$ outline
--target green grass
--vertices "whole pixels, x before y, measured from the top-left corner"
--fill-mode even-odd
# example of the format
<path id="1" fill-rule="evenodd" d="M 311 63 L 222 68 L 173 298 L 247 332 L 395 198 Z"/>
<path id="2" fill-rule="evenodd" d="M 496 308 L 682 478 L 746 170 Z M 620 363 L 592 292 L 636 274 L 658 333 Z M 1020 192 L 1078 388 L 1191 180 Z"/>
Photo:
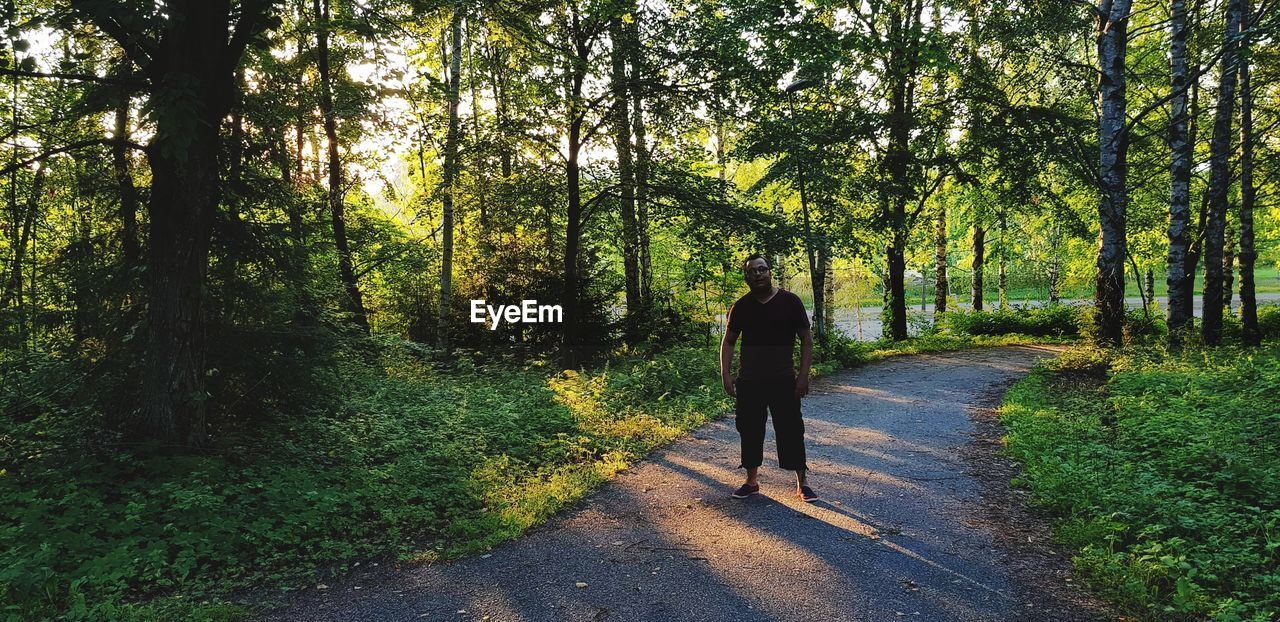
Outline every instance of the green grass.
<path id="1" fill-rule="evenodd" d="M 1047 284 L 1022 284 L 1019 279 L 1012 279 L 1006 296 L 1011 303 L 1031 301 L 1047 301 L 1049 296 Z M 1273 266 L 1266 266 L 1255 269 L 1255 289 L 1257 293 L 1280 293 L 1280 270 Z M 1060 294 L 1062 300 L 1091 300 L 1095 294 L 1093 282 L 1080 282 L 1064 284 Z M 812 308 L 812 293 L 805 273 L 793 278 L 790 284 L 808 308 Z M 881 303 L 881 288 L 878 281 L 867 279 L 868 294 L 862 296 L 863 307 L 878 307 Z M 950 293 L 952 298 L 966 305 L 971 303 L 970 284 L 966 281 L 956 281 Z M 904 288 L 908 309 L 919 309 L 922 297 L 922 287 L 918 284 L 909 284 Z M 999 301 L 999 294 L 995 279 L 989 277 L 984 288 L 984 299 L 988 308 L 995 308 Z M 1155 296 L 1162 297 L 1168 294 L 1164 272 L 1157 271 L 1154 275 Z M 1127 272 L 1125 297 L 1140 298 L 1141 293 L 1131 274 Z M 924 294 L 925 301 L 931 305 L 934 300 L 934 288 L 931 280 Z M 1239 297 L 1239 284 L 1238 279 L 1233 282 L 1233 297 Z M 1197 297 L 1203 284 L 1202 275 L 1197 275 Z M 853 305 L 844 296 L 841 307 Z"/>
<path id="2" fill-rule="evenodd" d="M 303 587 L 362 558 L 387 555 L 416 560 L 449 558 L 481 550 L 515 536 L 581 496 L 644 453 L 725 411 L 729 404 L 720 387 L 715 357 L 700 349 L 680 348 L 646 360 L 626 356 L 591 374 L 553 373 L 541 367 L 435 372 L 398 348 L 387 348 L 376 367 L 348 360 L 339 374 L 346 393 L 338 412 L 293 413 L 279 423 L 222 441 L 210 455 L 162 456 L 69 446 L 78 440 L 52 433 L 56 411 L 0 430 L 0 502 L 6 518 L 0 532 L 0 619 L 224 619 L 239 608 L 216 600 L 231 590 L 261 585 Z"/>
<path id="3" fill-rule="evenodd" d="M 1111 359 L 1103 352 L 1080 349 L 1042 367 L 1012 388 L 1004 399 L 1003 417 L 1008 429 L 1008 449 L 1025 467 L 1018 484 L 1030 488 L 1035 502 L 1056 517 L 1056 534 L 1065 545 L 1076 550 L 1075 565 L 1092 586 L 1131 613 L 1149 620 L 1187 620 L 1208 616 L 1216 620 L 1262 622 L 1280 617 L 1280 411 L 1273 405 L 1280 390 L 1280 346 L 1251 352 L 1228 348 L 1170 353 L 1157 349 L 1140 349 Z"/>

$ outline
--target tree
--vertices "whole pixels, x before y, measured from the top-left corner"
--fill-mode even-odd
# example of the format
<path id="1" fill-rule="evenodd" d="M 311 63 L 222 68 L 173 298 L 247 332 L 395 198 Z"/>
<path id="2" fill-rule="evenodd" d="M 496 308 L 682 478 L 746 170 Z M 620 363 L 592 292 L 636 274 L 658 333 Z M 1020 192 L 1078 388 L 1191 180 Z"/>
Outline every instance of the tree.
<path id="1" fill-rule="evenodd" d="M 327 199 L 335 244 L 337 251 L 340 276 L 348 297 L 346 307 L 351 316 L 351 321 L 367 332 L 369 328 L 365 307 L 353 265 L 351 250 L 346 231 L 345 202 L 345 192 L 343 184 L 343 168 L 340 156 L 336 113 L 333 100 L 333 80 L 331 76 L 329 38 L 331 29 L 330 12 L 330 0 L 313 0 L 313 16 L 315 21 L 317 49 L 317 65 L 321 90 L 320 105 L 327 145 L 328 167 L 328 180 Z"/>
<path id="2" fill-rule="evenodd" d="M 637 322 L 644 306 L 641 289 L 640 250 L 636 205 L 636 178 L 632 144 L 631 91 L 634 87 L 635 77 L 630 75 L 629 66 L 635 52 L 631 49 L 635 42 L 629 31 L 635 20 L 635 5 L 623 3 L 610 19 L 609 30 L 611 42 L 611 87 L 613 91 L 612 127 L 617 158 L 620 216 L 622 220 L 622 248 L 627 316 L 627 337 L 631 342 L 637 339 Z"/>
<path id="3" fill-rule="evenodd" d="M 1127 177 L 1129 138 L 1126 87 L 1126 65 L 1127 29 L 1131 6 L 1130 0 L 1101 0 L 1097 8 L 1097 49 L 1100 68 L 1099 94 L 1100 102 L 1099 133 L 1100 153 L 1099 176 L 1100 197 L 1098 215 L 1101 229 L 1097 271 L 1096 297 L 1100 341 L 1112 345 L 1120 345 L 1125 321 L 1124 300 L 1124 265 L 1127 254 L 1126 220 L 1128 201 Z"/>
<path id="4" fill-rule="evenodd" d="M 1172 97 L 1169 130 L 1169 142 L 1172 153 L 1169 210 L 1167 277 L 1168 302 L 1167 319 L 1170 342 L 1176 344 L 1192 320 L 1187 302 L 1193 294 L 1191 278 L 1186 269 L 1190 242 L 1190 188 L 1194 143 L 1189 139 L 1187 45 L 1188 33 L 1186 0 L 1172 0 L 1170 56 Z"/>
<path id="5" fill-rule="evenodd" d="M 448 88 L 448 128 L 446 140 L 442 187 L 442 234 L 443 238 L 441 266 L 440 291 L 437 340 L 440 348 L 448 354 L 450 346 L 449 336 L 450 316 L 453 311 L 451 303 L 454 250 L 454 197 L 457 190 L 457 181 L 459 169 L 459 112 L 462 42 L 463 7 L 461 0 L 457 0 L 454 5 L 450 28 L 452 42 L 449 53 Z"/>
<path id="6" fill-rule="evenodd" d="M 1230 183 L 1229 158 L 1231 151 L 1231 139 L 1237 81 L 1238 45 L 1242 15 L 1241 0 L 1227 0 L 1223 50 L 1213 135 L 1210 150 L 1210 179 L 1207 191 L 1208 215 L 1205 232 L 1205 278 L 1203 298 L 1202 341 L 1209 345 L 1218 345 L 1221 341 L 1224 294 L 1223 262 L 1226 218 L 1228 207 L 1228 192 Z"/>
<path id="7" fill-rule="evenodd" d="M 1256 188 L 1254 182 L 1253 102 L 1254 96 L 1251 82 L 1250 69 L 1249 37 L 1241 40 L 1239 68 L 1239 81 L 1241 109 L 1240 152 L 1240 245 L 1239 257 L 1242 340 L 1247 346 L 1258 346 L 1261 342 L 1261 334 L 1259 330 L 1254 275 L 1257 253 L 1255 247 L 1254 218 L 1254 208 L 1256 201 Z M 1241 8 L 1244 15 L 1250 15 L 1251 9 L 1245 0 Z"/>
<path id="8" fill-rule="evenodd" d="M 146 149 L 152 174 L 149 214 L 146 357 L 140 411 L 132 426 L 136 435 L 170 445 L 199 446 L 206 442 L 205 354 L 203 292 L 208 266 L 211 222 L 220 197 L 219 129 L 236 95 L 235 73 L 248 43 L 267 27 L 272 3 L 268 0 L 243 0 L 233 12 L 230 0 L 177 0 L 167 3 L 162 14 L 157 8 L 124 0 L 70 0 L 74 13 L 110 37 L 142 74 L 139 86 L 146 95 L 157 131 Z"/>

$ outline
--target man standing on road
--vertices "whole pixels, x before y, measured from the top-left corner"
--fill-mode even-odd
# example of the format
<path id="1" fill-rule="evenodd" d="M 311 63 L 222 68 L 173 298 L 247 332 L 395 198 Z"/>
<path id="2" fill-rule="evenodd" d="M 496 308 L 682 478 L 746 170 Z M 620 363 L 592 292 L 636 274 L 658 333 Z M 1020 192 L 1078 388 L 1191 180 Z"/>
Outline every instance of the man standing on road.
<path id="1" fill-rule="evenodd" d="M 736 398 L 736 426 L 741 438 L 741 468 L 747 469 L 747 481 L 731 495 L 740 499 L 759 492 L 758 470 L 763 461 L 763 448 L 767 410 L 772 417 L 776 438 L 779 467 L 797 473 L 797 496 L 808 502 L 817 501 L 817 495 L 806 483 L 806 464 L 800 398 L 808 393 L 812 351 L 812 339 L 807 312 L 801 299 L 792 292 L 773 286 L 767 259 L 759 253 L 749 256 L 744 264 L 744 279 L 751 290 L 735 302 L 729 311 L 727 329 L 720 347 L 720 364 L 723 386 L 728 395 Z M 736 379 L 731 376 L 733 349 L 740 334 L 742 338 L 739 374 Z M 798 334 L 801 340 L 801 361 L 798 376 L 793 365 L 794 341 Z"/>

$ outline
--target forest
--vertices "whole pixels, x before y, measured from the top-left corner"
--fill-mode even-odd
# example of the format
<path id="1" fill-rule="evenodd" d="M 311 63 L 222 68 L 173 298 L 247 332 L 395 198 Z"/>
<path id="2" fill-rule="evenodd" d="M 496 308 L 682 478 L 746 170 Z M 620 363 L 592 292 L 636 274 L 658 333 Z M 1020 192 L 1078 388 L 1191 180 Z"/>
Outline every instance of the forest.
<path id="1" fill-rule="evenodd" d="M 390 554 L 401 561 L 453 560 L 517 537 L 648 453 L 723 414 L 715 351 L 729 306 L 743 294 L 742 258 L 760 251 L 778 286 L 798 293 L 811 314 L 819 375 L 903 353 L 1034 342 L 1065 344 L 1071 352 L 1009 395 L 1012 453 L 1027 466 L 1032 493 L 1059 516 L 1095 516 L 1063 540 L 1075 548 L 1111 546 L 1078 564 L 1098 592 L 1145 619 L 1270 620 L 1280 610 L 1280 19 L 1275 0 L 5 0 L 0 2 L 0 615 L 11 619 L 239 619 L 253 609 L 227 595 L 257 585 L 293 588 Z M 1075 473 L 1045 456 L 1098 442 L 1137 463 L 1155 452 L 1099 441 L 1158 387 L 1199 387 L 1208 401 L 1181 403 L 1181 424 L 1205 415 L 1236 421 L 1200 454 L 1162 456 L 1159 469 L 1202 501 L 1200 484 L 1230 469 L 1241 487 L 1203 484 L 1225 497 L 1184 516 L 1217 517 L 1217 527 L 1179 523 L 1153 497 L 1144 514 L 1107 507 L 1134 491 L 1084 498 L 1065 489 Z M 1097 435 L 1026 414 L 1049 406 L 1056 372 L 1118 382 L 1070 399 L 1113 401 Z M 1199 557 L 1195 546 L 1167 563 L 1149 548 L 1217 528 L 1237 535 L 1239 558 Z M 473 301 L 519 306 L 526 299 L 563 308 L 562 322 L 471 322 Z"/>

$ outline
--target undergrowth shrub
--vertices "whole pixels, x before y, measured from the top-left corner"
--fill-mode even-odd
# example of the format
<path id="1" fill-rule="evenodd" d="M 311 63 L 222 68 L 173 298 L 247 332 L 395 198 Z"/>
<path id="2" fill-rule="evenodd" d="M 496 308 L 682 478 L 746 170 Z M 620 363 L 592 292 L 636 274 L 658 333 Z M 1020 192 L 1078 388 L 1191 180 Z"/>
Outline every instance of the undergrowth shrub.
<path id="1" fill-rule="evenodd" d="M 989 311 L 964 311 L 943 313 L 940 323 L 942 331 L 949 334 L 968 335 L 997 335 L 1018 334 L 1047 337 L 1079 336 L 1081 327 L 1080 308 L 1072 305 L 1050 305 L 1041 307 L 1020 307 Z"/>
<path id="2" fill-rule="evenodd" d="M 1205 615 L 1221 621 L 1268 622 L 1280 614 L 1280 432 L 1280 411 L 1270 405 L 1280 388 L 1280 347 L 1251 351 L 1228 348 L 1205 350 L 1189 348 L 1178 355 L 1147 347 L 1111 359 L 1102 351 L 1074 353 L 1038 370 L 1007 393 L 1003 407 L 1010 451 L 1025 467 L 1019 483 L 1030 488 L 1037 503 L 1058 516 L 1057 535 L 1063 542 L 1079 551 L 1074 562 L 1095 588 L 1147 620 L 1197 619 Z"/>

